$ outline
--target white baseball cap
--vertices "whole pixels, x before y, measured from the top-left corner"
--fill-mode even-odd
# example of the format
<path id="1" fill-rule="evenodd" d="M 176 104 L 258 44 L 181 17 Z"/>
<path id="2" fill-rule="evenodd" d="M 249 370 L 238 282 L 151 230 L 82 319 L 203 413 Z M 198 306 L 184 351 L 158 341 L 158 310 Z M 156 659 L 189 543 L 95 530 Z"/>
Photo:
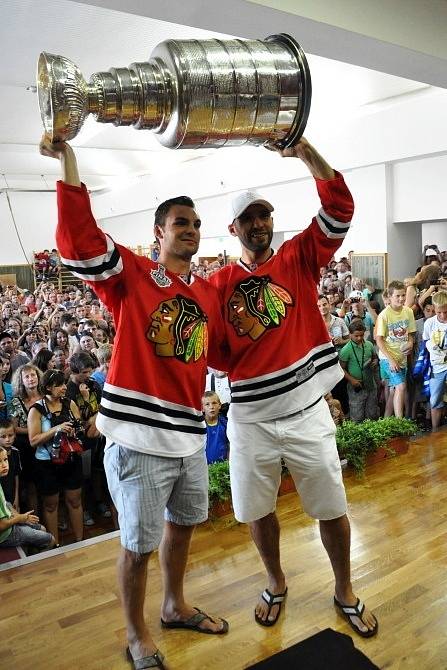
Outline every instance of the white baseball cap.
<path id="1" fill-rule="evenodd" d="M 425 251 L 425 255 L 428 256 L 436 256 L 438 255 L 436 251 L 432 248 L 427 248 Z"/>
<path id="2" fill-rule="evenodd" d="M 257 192 L 253 190 L 249 190 L 238 194 L 232 199 L 231 206 L 231 213 L 232 221 L 236 220 L 251 204 L 263 204 L 271 213 L 274 209 L 270 202 L 265 199 Z"/>

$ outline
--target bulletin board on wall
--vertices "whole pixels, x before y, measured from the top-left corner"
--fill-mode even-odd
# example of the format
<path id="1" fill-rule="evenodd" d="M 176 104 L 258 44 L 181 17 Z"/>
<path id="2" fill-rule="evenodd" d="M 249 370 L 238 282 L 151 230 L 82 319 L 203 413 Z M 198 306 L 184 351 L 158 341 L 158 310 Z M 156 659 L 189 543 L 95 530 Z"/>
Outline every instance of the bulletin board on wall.
<path id="1" fill-rule="evenodd" d="M 27 264 L 21 265 L 8 265 L 0 266 L 0 281 L 3 286 L 10 285 L 17 285 L 23 289 L 34 290 L 34 274 L 33 267 Z"/>
<path id="2" fill-rule="evenodd" d="M 377 291 L 382 291 L 386 288 L 388 281 L 388 274 L 387 253 L 369 253 L 365 254 L 359 253 L 353 253 L 351 256 L 351 271 L 353 277 L 363 279 L 365 283 L 371 286 Z"/>

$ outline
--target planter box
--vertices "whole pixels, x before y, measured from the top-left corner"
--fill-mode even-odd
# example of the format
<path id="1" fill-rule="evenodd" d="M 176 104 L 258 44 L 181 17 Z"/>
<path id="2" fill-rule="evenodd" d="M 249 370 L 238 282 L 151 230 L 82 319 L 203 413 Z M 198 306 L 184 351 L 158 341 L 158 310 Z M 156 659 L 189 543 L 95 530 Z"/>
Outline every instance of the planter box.
<path id="1" fill-rule="evenodd" d="M 209 518 L 216 518 L 226 516 L 232 514 L 233 512 L 232 502 L 230 498 L 229 500 L 220 501 L 213 503 L 209 510 Z"/>
<path id="2" fill-rule="evenodd" d="M 366 461 L 366 465 L 372 465 L 383 460 L 394 457 L 395 455 L 399 455 L 407 453 L 409 449 L 409 439 L 405 437 L 396 437 L 389 440 L 388 443 L 389 448 L 393 449 L 395 454 L 390 453 L 385 449 L 381 447 L 375 452 L 368 455 Z"/>
<path id="3" fill-rule="evenodd" d="M 229 515 L 233 513 L 233 509 L 231 500 L 215 502 L 210 508 L 209 513 L 209 518 L 218 518 Z M 278 497 L 296 491 L 295 484 L 292 477 L 289 474 L 281 477 L 280 487 L 278 493 Z"/>

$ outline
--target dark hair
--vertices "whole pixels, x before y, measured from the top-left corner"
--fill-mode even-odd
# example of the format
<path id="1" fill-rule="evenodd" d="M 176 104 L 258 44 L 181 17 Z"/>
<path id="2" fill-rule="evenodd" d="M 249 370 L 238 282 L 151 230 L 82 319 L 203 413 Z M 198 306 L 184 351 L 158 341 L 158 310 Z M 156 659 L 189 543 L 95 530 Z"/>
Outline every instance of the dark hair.
<path id="1" fill-rule="evenodd" d="M 85 368 L 95 368 L 96 366 L 94 361 L 92 357 L 88 353 L 84 352 L 80 352 L 72 355 L 70 359 L 69 364 L 71 372 L 77 373 L 81 372 Z"/>
<path id="2" fill-rule="evenodd" d="M 430 296 L 426 298 L 423 303 L 422 308 L 423 310 L 428 305 L 433 305 L 432 298 L 431 296 Z"/>
<path id="3" fill-rule="evenodd" d="M 56 348 L 61 348 L 57 341 L 57 336 L 59 333 L 63 333 L 63 334 L 66 339 L 66 343 L 67 349 L 69 344 L 68 340 L 68 336 L 67 332 L 60 328 L 59 328 L 54 331 L 50 338 L 50 344 L 49 349 L 54 352 Z"/>
<path id="4" fill-rule="evenodd" d="M 58 370 L 47 370 L 43 375 L 41 381 L 41 387 L 44 394 L 46 394 L 49 388 L 55 386 L 62 386 L 65 382 L 65 377 L 64 373 Z"/>
<path id="5" fill-rule="evenodd" d="M 34 359 L 30 362 L 43 372 L 46 372 L 48 369 L 48 365 L 51 359 L 53 358 L 54 354 L 53 352 L 47 349 L 41 349 L 34 358 Z"/>
<path id="6" fill-rule="evenodd" d="M 362 320 L 358 319 L 354 319 L 349 325 L 348 327 L 349 331 L 351 334 L 357 331 L 359 331 L 366 332 L 366 328 Z"/>
<path id="7" fill-rule="evenodd" d="M 77 319 L 72 315 L 68 313 L 62 313 L 60 321 L 61 325 L 65 325 L 73 322 L 77 322 Z"/>
<path id="8" fill-rule="evenodd" d="M 187 196 L 177 196 L 179 197 L 172 198 L 165 201 L 160 204 L 157 209 L 154 216 L 154 226 L 159 226 L 163 228 L 165 224 L 167 214 L 168 214 L 172 206 L 179 205 L 189 207 L 193 209 L 196 207 L 192 199 Z"/>
<path id="9" fill-rule="evenodd" d="M 5 339 L 12 339 L 11 336 L 11 335 L 8 331 L 4 331 L 0 333 L 0 341 L 4 340 Z"/>
<path id="10" fill-rule="evenodd" d="M 0 430 L 2 429 L 6 429 L 12 427 L 14 427 L 14 423 L 12 419 L 8 418 L 4 419 L 0 419 Z"/>

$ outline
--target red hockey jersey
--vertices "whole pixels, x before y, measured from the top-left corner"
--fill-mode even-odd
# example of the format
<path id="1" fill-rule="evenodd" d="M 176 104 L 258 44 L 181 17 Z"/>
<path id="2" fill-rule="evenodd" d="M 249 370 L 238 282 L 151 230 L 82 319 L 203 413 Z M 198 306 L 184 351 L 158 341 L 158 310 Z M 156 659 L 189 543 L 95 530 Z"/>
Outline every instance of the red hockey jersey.
<path id="1" fill-rule="evenodd" d="M 138 451 L 164 456 L 185 457 L 204 447 L 206 428 L 201 408 L 201 398 L 205 384 L 208 343 L 211 339 L 216 346 L 224 334 L 216 289 L 196 276 L 189 285 L 162 266 L 116 243 L 97 226 L 91 211 L 89 197 L 85 186 L 77 187 L 58 182 L 57 188 L 59 217 L 56 238 L 63 265 L 77 277 L 88 283 L 112 313 L 117 330 L 113 354 L 97 421 L 98 428 L 109 440 Z M 210 364 L 217 368 L 218 362 L 211 357 Z"/>
<path id="2" fill-rule="evenodd" d="M 333 180 L 315 180 L 322 207 L 308 228 L 282 245 L 276 254 L 252 272 L 243 262 L 225 267 L 209 279 L 218 288 L 229 348 L 226 368 L 231 382 L 230 418 L 242 422 L 255 422 L 288 415 L 307 407 L 333 388 L 343 375 L 336 352 L 330 340 L 327 329 L 317 307 L 317 287 L 320 267 L 327 265 L 346 235 L 353 212 L 353 200 L 341 174 L 337 173 Z"/>

